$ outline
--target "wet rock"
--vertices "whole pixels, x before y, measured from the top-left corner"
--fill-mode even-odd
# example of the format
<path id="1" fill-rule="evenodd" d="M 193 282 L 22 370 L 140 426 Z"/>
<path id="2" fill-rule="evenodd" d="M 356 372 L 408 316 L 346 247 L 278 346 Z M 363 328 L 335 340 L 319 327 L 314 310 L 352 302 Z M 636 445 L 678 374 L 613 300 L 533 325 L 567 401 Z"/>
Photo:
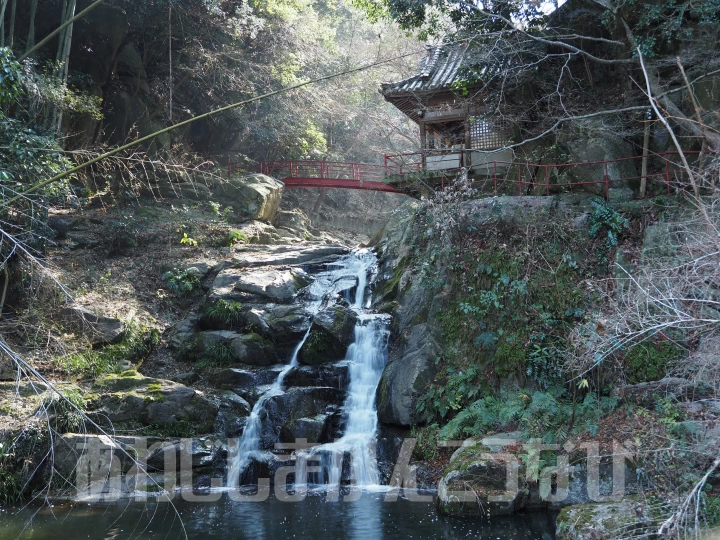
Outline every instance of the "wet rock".
<path id="1" fill-rule="evenodd" d="M 280 436 L 280 441 L 292 443 L 299 439 L 305 439 L 311 443 L 320 442 L 328 419 L 330 415 L 324 414 L 320 414 L 310 418 L 298 418 L 286 423 L 281 427 Z"/>
<path id="2" fill-rule="evenodd" d="M 246 314 L 247 324 L 256 327 L 260 333 L 268 336 L 274 341 L 279 354 L 286 357 L 288 352 L 292 352 L 297 344 L 307 331 L 311 324 L 310 315 L 303 305 L 288 305 L 266 304 L 251 307 Z"/>
<path id="3" fill-rule="evenodd" d="M 118 319 L 96 314 L 82 307 L 70 307 L 63 310 L 64 315 L 72 325 L 76 328 L 95 345 L 115 343 L 121 339 L 124 329 L 123 323 Z"/>
<path id="4" fill-rule="evenodd" d="M 229 389 L 244 388 L 248 388 L 272 384 L 277 378 L 284 366 L 280 365 L 276 365 L 266 369 L 251 370 L 231 368 L 222 370 L 214 374 L 210 378 L 211 382 L 219 388 Z"/>
<path id="5" fill-rule="evenodd" d="M 377 408 L 380 422 L 404 426 L 414 425 L 419 422 L 416 410 L 416 404 L 418 399 L 425 391 L 427 384 L 433 379 L 436 354 L 436 346 L 427 329 L 427 323 L 411 326 L 409 337 L 400 356 L 392 359 L 386 366 L 378 386 L 377 395 Z"/>
<path id="6" fill-rule="evenodd" d="M 334 362 L 344 359 L 348 348 L 354 339 L 354 331 L 357 321 L 357 314 L 352 310 L 346 307 L 337 306 L 321 311 L 315 315 L 308 337 L 299 352 L 298 359 L 300 363 L 308 365 L 316 365 L 324 363 Z"/>
<path id="7" fill-rule="evenodd" d="M 342 361 L 332 364 L 323 364 L 315 366 L 298 366 L 290 370 L 285 377 L 284 382 L 287 387 L 302 387 L 321 386 L 341 389 L 346 390 L 349 383 L 349 361 Z"/>
<path id="8" fill-rule="evenodd" d="M 186 439 L 176 440 L 163 443 L 151 451 L 147 458 L 147 465 L 150 471 L 161 471 L 165 470 L 168 464 L 175 464 L 175 470 L 180 470 L 183 461 L 190 464 L 192 469 L 196 469 L 205 468 L 213 465 L 217 461 L 221 446 L 215 441 L 208 438 L 188 438 Z"/>
<path id="9" fill-rule="evenodd" d="M 261 448 L 272 448 L 274 443 L 280 439 L 280 433 L 283 427 L 290 425 L 301 418 L 313 418 L 322 415 L 333 415 L 344 401 L 345 392 L 334 388 L 317 388 L 292 388 L 283 393 L 268 399 L 265 403 L 261 441 Z"/>
<path id="10" fill-rule="evenodd" d="M 215 186 L 213 193 L 214 198 L 220 197 L 224 202 L 232 207 L 236 217 L 244 219 L 254 219 L 268 222 L 272 221 L 279 207 L 284 186 L 282 183 L 268 176 L 260 174 L 255 174 L 242 178 L 232 178 Z"/>
<path id="11" fill-rule="evenodd" d="M 514 493 L 508 490 L 508 465 L 516 470 L 518 478 L 523 478 L 522 466 L 518 460 L 515 465 L 509 465 L 504 461 L 487 445 L 478 442 L 455 453 L 448 467 L 449 471 L 445 473 L 438 485 L 437 500 L 438 510 L 441 514 L 458 517 L 480 517 L 510 515 L 523 508 L 529 493 L 525 483 Z"/>
<path id="12" fill-rule="evenodd" d="M 215 427 L 216 432 L 230 438 L 240 436 L 244 428 L 252 408 L 249 402 L 232 391 L 225 391 L 221 396 L 221 401 Z"/>

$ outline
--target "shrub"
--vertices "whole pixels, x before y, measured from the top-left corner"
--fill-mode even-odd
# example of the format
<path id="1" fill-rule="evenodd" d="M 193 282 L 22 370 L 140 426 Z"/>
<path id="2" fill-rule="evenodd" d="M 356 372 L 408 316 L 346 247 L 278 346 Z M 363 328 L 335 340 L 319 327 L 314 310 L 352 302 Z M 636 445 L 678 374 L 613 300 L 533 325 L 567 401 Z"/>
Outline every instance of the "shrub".
<path id="1" fill-rule="evenodd" d="M 228 233 L 226 238 L 226 242 L 231 248 L 235 243 L 239 243 L 248 244 L 248 238 L 244 232 L 236 229 L 231 229 Z"/>
<path id="2" fill-rule="evenodd" d="M 212 368 L 231 365 L 234 361 L 234 356 L 233 351 L 230 345 L 226 343 L 215 343 L 207 348 L 202 354 L 200 358 L 195 364 L 195 369 L 199 371 Z"/>
<path id="3" fill-rule="evenodd" d="M 204 311 L 205 317 L 210 321 L 214 323 L 221 324 L 229 326 L 236 323 L 240 320 L 242 313 L 242 304 L 239 302 L 222 299 L 212 304 L 206 304 Z"/>
<path id="4" fill-rule="evenodd" d="M 192 269 L 181 270 L 176 268 L 163 274 L 162 278 L 166 283 L 169 290 L 179 297 L 187 296 L 194 292 L 200 285 L 200 281 L 196 271 Z"/>
<path id="5" fill-rule="evenodd" d="M 642 382 L 653 381 L 661 379 L 666 375 L 670 363 L 681 355 L 681 351 L 676 345 L 669 343 L 656 344 L 648 342 L 643 342 L 635 345 L 626 352 L 625 357 L 626 374 L 629 382 L 634 384 Z"/>

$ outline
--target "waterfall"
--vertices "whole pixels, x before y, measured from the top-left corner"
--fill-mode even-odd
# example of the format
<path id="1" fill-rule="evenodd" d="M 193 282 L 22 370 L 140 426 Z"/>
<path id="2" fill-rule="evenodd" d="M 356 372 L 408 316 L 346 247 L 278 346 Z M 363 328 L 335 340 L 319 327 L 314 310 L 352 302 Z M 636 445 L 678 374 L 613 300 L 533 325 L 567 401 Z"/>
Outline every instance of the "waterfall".
<path id="1" fill-rule="evenodd" d="M 339 291 L 355 288 L 355 294 L 351 303 L 354 310 L 360 314 L 355 330 L 354 341 L 347 352 L 347 359 L 352 361 L 349 368 L 349 390 L 345 405 L 347 430 L 345 436 L 338 443 L 347 439 L 346 446 L 358 449 L 357 461 L 353 458 L 353 467 L 356 463 L 362 467 L 356 472 L 370 483 L 378 483 L 374 457 L 369 455 L 370 444 L 374 438 L 377 420 L 374 404 L 375 390 L 385 362 L 387 324 L 378 322 L 382 316 L 364 315 L 360 313 L 363 307 L 370 269 L 374 266 L 377 260 L 374 254 L 368 250 L 358 250 L 330 265 L 328 271 L 320 273 L 307 290 L 308 310 L 311 314 L 317 313 L 327 299 Z M 260 451 L 260 438 L 265 406 L 268 400 L 282 393 L 284 379 L 290 370 L 298 365 L 298 354 L 310 333 L 310 328 L 295 348 L 289 364 L 281 371 L 273 384 L 255 403 L 230 461 L 227 483 L 228 488 L 238 487 L 243 473 Z M 350 282 L 355 287 L 347 287 Z"/>
<path id="2" fill-rule="evenodd" d="M 354 342 L 349 348 L 345 359 L 350 361 L 348 394 L 344 404 L 345 433 L 341 439 L 297 454 L 296 463 L 296 485 L 307 485 L 309 470 L 308 461 L 321 461 L 319 481 L 329 490 L 338 490 L 342 479 L 343 463 L 347 455 L 350 460 L 351 476 L 356 486 L 370 486 L 379 484 L 375 446 L 378 420 L 375 402 L 376 390 L 386 363 L 389 332 L 388 315 L 363 313 L 368 266 L 358 276 L 358 285 L 353 305 L 358 314 L 358 320 L 354 332 Z M 324 470 L 328 471 L 325 483 Z"/>
<path id="3" fill-rule="evenodd" d="M 237 444 L 235 457 L 231 462 L 227 480 L 228 487 L 234 488 L 239 486 L 241 476 L 250 463 L 251 459 L 260 451 L 260 437 L 262 426 L 262 413 L 267 400 L 282 393 L 282 385 L 285 377 L 290 370 L 298 365 L 298 354 L 310 332 L 309 328 L 293 353 L 290 363 L 280 372 L 276 380 L 268 390 L 258 400 L 253 407 L 247 421 L 241 437 Z"/>

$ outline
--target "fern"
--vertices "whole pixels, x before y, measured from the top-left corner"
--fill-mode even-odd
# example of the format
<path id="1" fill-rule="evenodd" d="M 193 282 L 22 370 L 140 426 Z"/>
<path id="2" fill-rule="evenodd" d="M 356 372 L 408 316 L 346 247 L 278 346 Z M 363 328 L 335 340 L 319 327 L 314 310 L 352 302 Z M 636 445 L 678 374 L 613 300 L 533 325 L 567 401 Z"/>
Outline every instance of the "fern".
<path id="1" fill-rule="evenodd" d="M 594 238 L 598 236 L 601 231 L 607 230 L 606 246 L 609 250 L 617 245 L 619 235 L 629 227 L 629 220 L 613 209 L 604 201 L 600 199 L 594 199 L 590 201 L 593 209 L 590 215 L 590 235 Z"/>

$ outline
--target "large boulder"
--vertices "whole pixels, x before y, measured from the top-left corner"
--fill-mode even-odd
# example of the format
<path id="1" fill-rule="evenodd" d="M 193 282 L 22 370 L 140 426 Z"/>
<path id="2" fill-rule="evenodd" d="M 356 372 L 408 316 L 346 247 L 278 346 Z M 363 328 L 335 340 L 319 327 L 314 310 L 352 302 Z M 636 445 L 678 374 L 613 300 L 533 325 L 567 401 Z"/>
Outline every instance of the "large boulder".
<path id="1" fill-rule="evenodd" d="M 315 316 L 308 336 L 299 351 L 298 359 L 301 364 L 314 365 L 338 361 L 344 359 L 348 348 L 354 340 L 354 331 L 357 321 L 357 314 L 351 309 L 339 306 L 334 307 L 318 312 Z"/>
<path id="2" fill-rule="evenodd" d="M 249 402 L 234 392 L 230 391 L 224 391 L 221 396 L 221 401 L 215 425 L 215 432 L 230 438 L 241 435 L 251 411 L 252 408 Z"/>
<path id="3" fill-rule="evenodd" d="M 310 281 L 309 276 L 301 269 L 295 268 L 291 269 L 247 270 L 228 268 L 221 271 L 216 277 L 212 285 L 210 296 L 213 300 L 220 298 L 230 301 L 246 301 L 254 298 L 261 301 L 263 299 L 276 303 L 287 303 L 293 300 L 299 289 L 307 285 Z"/>
<path id="4" fill-rule="evenodd" d="M 345 398 L 345 392 L 337 389 L 320 387 L 314 388 L 292 388 L 285 392 L 269 398 L 265 403 L 261 435 L 261 448 L 272 448 L 275 443 L 279 441 L 283 428 L 286 437 L 290 437 L 297 433 L 316 433 L 318 429 L 317 425 L 320 421 L 320 416 L 331 416 L 338 413 Z"/>
<path id="5" fill-rule="evenodd" d="M 288 211 L 279 210 L 276 214 L 273 223 L 278 229 L 285 229 L 298 237 L 304 239 L 308 238 L 311 234 L 309 230 L 311 227 L 311 222 L 309 217 L 301 209 L 295 209 Z"/>
<path id="6" fill-rule="evenodd" d="M 508 447 L 512 447 L 517 441 L 518 433 L 507 433 L 485 438 L 481 441 L 469 440 L 453 454 L 438 486 L 437 507 L 441 514 L 458 517 L 482 517 L 512 514 L 527 507 L 530 496 L 530 490 L 525 478 L 523 463 L 516 455 L 508 452 Z"/>
<path id="7" fill-rule="evenodd" d="M 271 341 L 256 333 L 249 333 L 243 334 L 225 330 L 200 332 L 197 341 L 196 359 L 205 358 L 209 360 L 216 360 L 220 363 L 228 362 L 226 358 L 220 354 L 226 352 L 231 355 L 234 362 L 256 366 L 268 366 L 278 363 L 279 359 Z"/>
<path id="8" fill-rule="evenodd" d="M 88 409 L 113 422 L 133 423 L 162 426 L 184 421 L 192 425 L 197 434 L 212 432 L 219 407 L 196 390 L 168 380 L 149 378 L 131 370 L 118 375 L 109 375 L 99 380 L 93 388 L 92 398 L 89 403 Z"/>
<path id="9" fill-rule="evenodd" d="M 435 361 L 437 350 L 437 345 L 431 337 L 427 328 L 427 323 L 411 326 L 409 338 L 403 346 L 403 351 L 398 356 L 391 359 L 386 366 L 377 389 L 377 405 L 379 421 L 383 423 L 405 426 L 410 426 L 416 424 L 420 421 L 416 411 L 417 400 L 423 395 L 428 384 L 432 381 L 435 371 Z"/>
<path id="10" fill-rule="evenodd" d="M 587 120 L 579 124 L 579 128 L 559 135 L 558 142 L 569 150 L 570 162 L 599 162 L 616 160 L 636 155 L 629 143 L 618 137 L 614 130 L 610 129 L 600 120 Z M 606 169 L 604 163 L 598 163 L 594 165 L 584 165 L 570 168 L 568 172 L 574 182 L 590 182 L 596 184 L 585 186 L 597 192 L 604 192 L 605 186 L 605 175 Z M 626 182 L 612 182 L 612 180 L 634 178 L 638 176 L 635 160 L 624 160 L 608 163 L 607 169 L 608 176 L 611 181 L 610 187 L 622 187 Z"/>
<path id="11" fill-rule="evenodd" d="M 254 219 L 268 222 L 272 221 L 279 207 L 284 185 L 280 182 L 268 176 L 260 174 L 254 174 L 243 178 L 231 178 L 215 187 L 213 191 L 214 198 L 220 198 L 234 209 L 236 217 L 243 219 Z"/>
<path id="12" fill-rule="evenodd" d="M 284 382 L 287 387 L 304 387 L 321 386 L 342 389 L 347 389 L 349 382 L 349 361 L 342 361 L 331 364 L 323 364 L 315 366 L 305 366 L 301 365 L 293 368 L 285 375 Z"/>
<path id="13" fill-rule="evenodd" d="M 273 270 L 263 271 L 250 271 L 241 273 L 237 277 L 234 288 L 239 291 L 257 295 L 264 297 L 274 302 L 282 303 L 291 301 L 299 289 L 308 283 L 307 276 L 300 269 L 286 270 Z"/>

